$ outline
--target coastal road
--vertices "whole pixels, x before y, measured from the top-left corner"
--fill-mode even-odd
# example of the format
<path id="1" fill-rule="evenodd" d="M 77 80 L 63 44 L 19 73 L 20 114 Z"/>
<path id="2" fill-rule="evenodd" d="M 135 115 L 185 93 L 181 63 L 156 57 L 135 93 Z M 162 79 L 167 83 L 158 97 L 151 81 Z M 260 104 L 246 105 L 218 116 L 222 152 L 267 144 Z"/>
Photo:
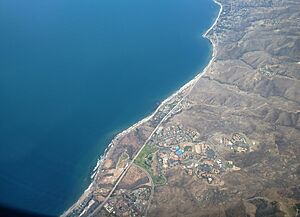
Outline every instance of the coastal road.
<path id="1" fill-rule="evenodd" d="M 162 124 L 173 112 L 183 100 L 185 100 L 187 96 L 189 96 L 190 93 L 193 89 L 198 80 L 205 74 L 207 70 L 215 59 L 216 52 L 215 45 L 211 40 L 213 47 L 213 52 L 212 57 L 210 61 L 204 70 L 193 79 L 181 88 L 175 93 L 164 101 L 156 110 L 152 115 L 150 115 L 148 120 L 145 121 L 149 121 L 160 108 L 169 102 L 172 98 L 177 96 L 180 93 L 186 88 L 189 88 L 188 92 L 183 96 L 181 100 L 171 109 L 159 123 L 151 133 L 150 135 L 141 147 L 132 160 L 128 163 L 126 167 L 120 176 L 112 189 L 108 195 L 105 199 L 92 213 L 88 215 L 89 217 L 94 216 L 101 210 L 104 205 L 109 199 L 123 178 L 126 174 L 129 169 L 143 149 L 145 147 L 152 137 L 157 130 Z M 223 10 L 223 6 L 216 0 L 212 0 L 221 7 L 218 15 L 214 23 L 213 24 L 203 35 L 204 38 L 207 38 L 208 33 L 210 32 L 217 23 L 221 14 Z M 65 216 L 69 214 L 70 210 L 72 210 L 77 206 L 79 202 L 77 202 L 67 211 L 61 216 Z M 125 131 L 121 133 L 128 133 L 126 129 Z M 139 125 L 138 124 L 136 126 L 132 126 L 134 130 L 134 128 Z M 152 184 L 153 186 L 153 181 Z"/>
<path id="2" fill-rule="evenodd" d="M 199 79 L 203 76 L 214 61 L 215 59 L 216 52 L 214 43 L 212 43 L 213 47 L 213 53 L 212 57 L 210 61 L 206 67 L 202 72 L 201 74 L 197 75 L 194 79 L 190 81 L 187 85 L 191 86 L 186 88 L 190 88 L 188 92 L 182 98 L 165 116 L 159 123 L 152 132 L 138 152 L 136 154 L 132 160 L 127 166 L 110 192 L 103 202 L 88 216 L 91 217 L 101 210 L 104 205 L 109 199 L 123 178 L 135 160 L 150 140 L 154 134 L 157 130 L 168 117 L 169 117 L 182 101 L 186 99 L 186 98 L 191 92 Z M 213 28 L 216 25 L 223 10 L 223 6 L 216 0 L 213 1 L 220 6 L 220 10 L 218 15 L 215 21 L 211 27 L 203 34 L 203 37 L 207 37 L 207 35 Z M 173 97 L 177 97 L 175 96 L 183 90 L 181 88 L 178 92 L 173 95 L 168 99 L 162 103 L 156 111 L 156 112 L 163 106 L 168 103 L 168 101 Z"/>
<path id="3" fill-rule="evenodd" d="M 148 205 L 145 211 L 145 217 L 147 217 L 148 210 L 149 210 L 152 199 L 154 192 L 154 185 L 151 175 L 142 167 L 136 164 L 133 164 L 142 170 L 147 176 L 150 182 L 151 186 L 151 193 L 149 198 Z"/>
<path id="4" fill-rule="evenodd" d="M 190 87 L 187 88 L 191 88 L 190 89 L 186 95 L 182 97 L 182 98 L 165 116 L 159 123 L 151 133 L 140 149 L 136 154 L 129 164 L 127 166 L 121 175 L 120 175 L 118 180 L 108 195 L 105 199 L 89 216 L 90 217 L 95 216 L 95 214 L 101 210 L 104 205 L 109 199 L 121 181 L 126 174 L 129 169 L 143 149 L 151 139 L 154 134 L 161 125 L 173 112 L 178 106 L 189 94 L 197 82 L 197 81 L 200 77 L 200 75 L 197 79 L 193 80 L 193 82 Z M 164 106 L 165 104 L 162 104 L 160 107 Z"/>
<path id="5" fill-rule="evenodd" d="M 177 106 L 178 104 L 182 102 L 183 98 L 174 106 L 174 107 L 161 121 L 152 132 L 138 152 L 136 154 L 129 164 L 127 166 L 123 172 L 120 176 L 118 180 L 108 195 L 102 203 L 88 216 L 93 216 L 98 212 L 101 210 L 104 205 L 109 199 L 121 181 L 126 174 L 129 169 L 143 149 L 147 144 L 150 140 L 154 134 L 161 125 L 166 118 L 167 118 L 169 114 L 171 114 Z M 153 186 L 153 181 L 152 184 Z"/>

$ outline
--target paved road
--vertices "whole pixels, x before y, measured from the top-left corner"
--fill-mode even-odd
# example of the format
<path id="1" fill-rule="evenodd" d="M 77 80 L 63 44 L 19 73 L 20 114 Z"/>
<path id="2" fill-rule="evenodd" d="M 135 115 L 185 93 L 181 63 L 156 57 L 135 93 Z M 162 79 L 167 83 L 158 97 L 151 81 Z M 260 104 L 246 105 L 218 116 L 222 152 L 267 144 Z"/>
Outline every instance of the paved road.
<path id="1" fill-rule="evenodd" d="M 106 198 L 89 216 L 94 216 L 97 212 L 101 210 L 104 205 L 109 199 L 110 197 L 113 193 L 122 179 L 126 174 L 135 160 L 141 152 L 145 146 L 150 140 L 156 131 L 160 126 L 161 124 L 166 118 L 173 110 L 178 104 L 162 119 L 162 120 L 152 132 L 148 138 L 140 149 L 135 156 L 127 166 L 121 175 L 120 175 L 118 180 Z"/>
<path id="2" fill-rule="evenodd" d="M 147 171 L 142 167 L 136 164 L 133 164 L 136 166 L 141 169 L 141 170 L 145 172 L 146 176 L 147 175 L 151 185 L 151 193 L 148 201 L 148 205 L 145 211 L 145 217 L 147 217 L 147 215 L 152 199 L 154 192 L 154 185 L 151 175 L 147 172 L 149 171 Z"/>
<path id="3" fill-rule="evenodd" d="M 203 75 L 205 74 L 206 69 L 204 69 L 203 73 L 197 78 L 191 86 L 187 94 L 184 96 L 182 98 L 165 116 L 159 123 L 152 132 L 142 146 L 135 156 L 127 166 L 123 172 L 119 177 L 118 180 L 108 195 L 105 199 L 89 216 L 90 217 L 92 217 L 100 211 L 104 205 L 109 199 L 117 187 L 118 185 L 126 174 L 129 169 L 135 160 L 150 140 L 154 134 L 161 125 L 178 106 L 190 93 L 193 88 L 199 79 Z M 208 68 L 211 63 L 214 59 L 214 57 L 213 57 L 207 67 Z"/>

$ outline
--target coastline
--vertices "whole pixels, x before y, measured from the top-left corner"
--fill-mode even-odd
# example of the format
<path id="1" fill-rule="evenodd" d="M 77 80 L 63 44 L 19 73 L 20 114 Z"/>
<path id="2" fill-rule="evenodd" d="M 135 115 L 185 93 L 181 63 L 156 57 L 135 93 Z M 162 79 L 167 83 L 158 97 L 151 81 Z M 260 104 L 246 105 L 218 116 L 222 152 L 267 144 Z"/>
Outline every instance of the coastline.
<path id="1" fill-rule="evenodd" d="M 91 182 L 87 189 L 85 190 L 75 203 L 60 215 L 60 216 L 64 217 L 68 215 L 74 208 L 80 204 L 87 195 L 91 193 L 93 185 L 95 184 L 95 178 L 102 168 L 102 163 L 106 158 L 108 153 L 113 146 L 115 141 L 116 141 L 121 137 L 135 130 L 135 129 L 151 119 L 162 107 L 185 90 L 190 88 L 184 96 L 175 106 L 163 119 L 161 123 L 176 109 L 177 105 L 181 103 L 189 94 L 193 89 L 195 85 L 202 76 L 206 74 L 207 70 L 208 70 L 215 59 L 217 51 L 216 44 L 207 36 L 211 32 L 218 22 L 220 17 L 223 10 L 223 5 L 216 0 L 211 0 L 220 7 L 218 14 L 210 28 L 202 35 L 202 37 L 208 39 L 212 46 L 212 55 L 210 60 L 204 69 L 198 73 L 196 75 L 194 78 L 185 84 L 179 89 L 172 94 L 163 101 L 160 104 L 152 113 L 139 121 L 128 128 L 117 134 L 108 145 L 103 154 L 99 157 L 93 170 L 91 176 Z M 146 141 L 150 139 L 159 126 L 159 124 L 153 131 L 149 137 Z M 137 153 L 136 156 L 140 153 L 144 146 L 144 144 Z"/>

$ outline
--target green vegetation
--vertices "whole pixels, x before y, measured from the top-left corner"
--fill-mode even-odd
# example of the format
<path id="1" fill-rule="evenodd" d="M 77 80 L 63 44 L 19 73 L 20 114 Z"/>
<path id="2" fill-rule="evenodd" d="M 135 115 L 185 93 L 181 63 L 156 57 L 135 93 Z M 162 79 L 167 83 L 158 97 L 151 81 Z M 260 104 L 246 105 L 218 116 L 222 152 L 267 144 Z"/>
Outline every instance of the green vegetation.
<path id="1" fill-rule="evenodd" d="M 300 202 L 299 204 L 295 204 L 294 206 L 294 210 L 297 211 L 299 210 L 300 212 Z"/>
<path id="2" fill-rule="evenodd" d="M 156 147 L 152 146 L 146 145 L 142 150 L 136 159 L 135 159 L 134 163 L 144 168 L 148 173 L 152 175 L 152 169 L 151 165 L 153 154 L 157 149 Z"/>
<path id="3" fill-rule="evenodd" d="M 157 148 L 153 146 L 147 145 L 146 145 L 142 150 L 138 156 L 135 160 L 134 163 L 143 168 L 149 173 L 155 185 L 161 185 L 165 184 L 167 180 L 166 179 L 163 175 L 154 176 L 153 173 L 152 167 L 153 153 L 157 152 Z"/>
<path id="4" fill-rule="evenodd" d="M 192 146 L 185 146 L 184 149 L 185 152 L 190 151 L 192 151 Z"/>
<path id="5" fill-rule="evenodd" d="M 156 185 L 164 185 L 167 181 L 166 177 L 162 175 L 158 175 L 160 176 L 152 176 L 153 183 Z"/>
<path id="6" fill-rule="evenodd" d="M 227 162 L 226 165 L 228 168 L 233 168 L 234 164 L 231 162 Z"/>

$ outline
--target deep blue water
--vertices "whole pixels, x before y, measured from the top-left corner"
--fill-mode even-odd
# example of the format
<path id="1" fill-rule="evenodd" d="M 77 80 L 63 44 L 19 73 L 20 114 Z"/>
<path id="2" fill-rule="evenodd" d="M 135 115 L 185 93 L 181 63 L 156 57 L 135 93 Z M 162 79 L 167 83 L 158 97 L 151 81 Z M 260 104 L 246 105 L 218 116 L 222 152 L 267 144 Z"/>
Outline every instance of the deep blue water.
<path id="1" fill-rule="evenodd" d="M 0 203 L 5 205 L 57 216 L 74 202 L 89 184 L 89 175 L 99 156 L 104 150 L 114 134 L 151 113 L 157 104 L 189 80 L 208 63 L 211 53 L 211 47 L 208 40 L 202 38 L 202 33 L 210 27 L 218 12 L 218 6 L 210 0 L 56 0 L 0 0 Z"/>

